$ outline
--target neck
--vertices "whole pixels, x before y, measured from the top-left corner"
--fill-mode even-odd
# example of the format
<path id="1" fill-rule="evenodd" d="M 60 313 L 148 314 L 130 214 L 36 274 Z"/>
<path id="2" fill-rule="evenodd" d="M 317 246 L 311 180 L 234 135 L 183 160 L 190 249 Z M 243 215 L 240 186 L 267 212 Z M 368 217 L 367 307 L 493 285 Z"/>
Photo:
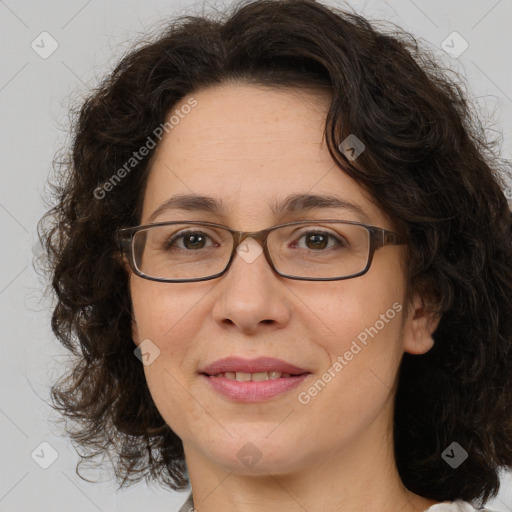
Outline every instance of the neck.
<path id="1" fill-rule="evenodd" d="M 426 499 L 407 490 L 400 479 L 394 460 L 391 429 L 377 419 L 367 432 L 340 450 L 315 455 L 314 459 L 304 461 L 299 470 L 282 473 L 263 468 L 256 472 L 257 464 L 251 474 L 243 474 L 234 466 L 222 467 L 185 443 L 185 452 L 193 493 L 194 509 L 200 512 L 265 512 L 278 508 L 282 512 L 318 512 L 327 510 L 339 512 L 351 512 L 358 510 L 385 512 L 422 512 L 440 501 Z"/>

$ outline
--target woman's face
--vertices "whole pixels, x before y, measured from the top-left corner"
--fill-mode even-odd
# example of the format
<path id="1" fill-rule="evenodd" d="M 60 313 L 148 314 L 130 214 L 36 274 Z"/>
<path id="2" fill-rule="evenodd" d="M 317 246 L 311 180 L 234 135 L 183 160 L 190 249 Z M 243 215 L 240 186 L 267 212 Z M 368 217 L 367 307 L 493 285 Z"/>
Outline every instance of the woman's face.
<path id="1" fill-rule="evenodd" d="M 405 281 L 400 259 L 404 247 L 388 245 L 377 251 L 368 274 L 352 279 L 320 282 L 292 280 L 277 276 L 253 244 L 250 258 L 237 253 L 227 274 L 214 280 L 184 283 L 158 283 L 132 275 L 130 281 L 134 314 L 133 337 L 137 346 L 146 339 L 144 352 L 150 352 L 144 368 L 151 395 L 164 420 L 183 441 L 189 467 L 200 464 L 240 473 L 287 473 L 331 461 L 341 454 L 373 455 L 383 441 L 390 442 L 395 378 L 404 351 L 420 354 L 432 348 L 431 327 L 420 311 L 421 301 L 416 297 L 405 317 Z M 323 141 L 323 128 L 330 98 L 321 92 L 274 89 L 244 85 L 221 85 L 194 93 L 197 104 L 164 136 L 155 153 L 144 198 L 141 223 L 190 220 L 216 222 L 238 230 L 255 231 L 292 220 L 327 219 L 359 221 L 393 230 L 389 220 L 369 199 L 359 185 L 335 166 Z M 269 397 L 247 394 L 248 385 L 263 390 L 268 383 L 228 383 L 234 394 L 224 394 L 211 380 L 232 377 L 208 377 L 202 373 L 207 366 L 228 356 L 249 360 L 262 357 L 279 359 L 307 373 L 303 377 L 279 377 L 280 382 L 293 378 L 294 385 L 283 384 L 282 391 Z M 356 207 L 320 207 L 277 214 L 271 207 L 296 194 L 334 196 Z M 184 194 L 207 196 L 220 203 L 221 211 L 168 208 L 150 220 L 152 213 L 170 197 Z M 187 103 L 187 96 L 174 110 Z"/>

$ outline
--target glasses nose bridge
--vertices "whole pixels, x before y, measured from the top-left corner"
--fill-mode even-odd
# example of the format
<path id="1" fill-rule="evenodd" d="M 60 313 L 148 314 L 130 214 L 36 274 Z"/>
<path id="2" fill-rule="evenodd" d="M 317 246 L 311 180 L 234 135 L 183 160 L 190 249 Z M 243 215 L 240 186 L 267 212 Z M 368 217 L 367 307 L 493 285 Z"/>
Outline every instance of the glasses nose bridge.
<path id="1" fill-rule="evenodd" d="M 240 244 L 248 238 L 252 238 L 263 246 L 265 246 L 267 237 L 271 229 L 265 229 L 258 231 L 253 232 L 237 231 L 233 230 L 231 232 L 233 236 L 234 243 L 233 248 L 234 252 Z"/>
<path id="2" fill-rule="evenodd" d="M 247 238 L 251 238 L 257 242 L 258 242 L 261 247 L 264 256 L 271 268 L 275 270 L 274 265 L 271 259 L 268 249 L 266 241 L 269 233 L 274 229 L 272 228 L 268 228 L 263 230 L 250 232 L 231 230 L 231 233 L 233 237 L 233 246 L 232 248 L 230 262 L 232 262 L 235 254 L 238 248 Z M 228 267 L 230 266 L 228 263 Z"/>

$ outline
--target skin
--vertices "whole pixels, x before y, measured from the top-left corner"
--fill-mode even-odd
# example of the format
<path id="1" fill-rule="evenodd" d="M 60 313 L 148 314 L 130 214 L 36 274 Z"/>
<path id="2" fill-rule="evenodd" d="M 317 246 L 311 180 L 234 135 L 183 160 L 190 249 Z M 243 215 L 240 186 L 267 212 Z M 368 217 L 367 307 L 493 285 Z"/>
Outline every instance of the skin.
<path id="1" fill-rule="evenodd" d="M 346 281 L 317 282 L 288 280 L 274 273 L 262 255 L 250 263 L 237 255 L 228 273 L 214 280 L 191 283 L 156 283 L 131 274 L 130 283 L 133 306 L 133 339 L 137 345 L 148 338 L 160 349 L 160 356 L 144 368 L 151 395 L 164 419 L 183 442 L 196 508 L 199 512 L 236 511 L 252 512 L 278 509 L 282 511 L 422 511 L 437 502 L 410 493 L 399 479 L 393 454 L 392 421 L 397 372 L 403 353 L 423 354 L 433 347 L 432 334 L 438 321 L 423 312 L 422 298 L 415 295 L 406 314 L 404 307 L 306 406 L 297 400 L 299 392 L 307 390 L 350 347 L 353 340 L 396 303 L 405 306 L 405 280 L 402 263 L 403 246 L 387 246 L 376 251 L 369 273 Z M 197 220 L 217 222 L 239 230 L 254 231 L 292 220 L 319 219 L 361 220 L 351 210 L 325 209 L 283 217 L 272 214 L 269 204 L 272 199 L 282 200 L 291 193 L 334 194 L 362 207 L 370 224 L 393 230 L 393 224 L 356 182 L 334 165 L 323 139 L 323 127 L 329 103 L 329 95 L 319 90 L 265 88 L 240 83 L 217 86 L 195 92 L 197 106 L 164 136 L 154 155 L 144 197 L 141 224 L 169 197 L 183 193 L 205 194 L 222 201 L 225 209 L 221 215 L 172 209 L 152 221 Z M 261 403 L 239 403 L 217 394 L 198 376 L 198 369 L 229 354 L 250 358 L 265 355 L 279 358 L 313 372 L 299 388 Z M 256 447 L 262 458 L 249 469 L 236 455 L 249 442 Z M 188 102 L 186 96 L 173 110 Z"/>

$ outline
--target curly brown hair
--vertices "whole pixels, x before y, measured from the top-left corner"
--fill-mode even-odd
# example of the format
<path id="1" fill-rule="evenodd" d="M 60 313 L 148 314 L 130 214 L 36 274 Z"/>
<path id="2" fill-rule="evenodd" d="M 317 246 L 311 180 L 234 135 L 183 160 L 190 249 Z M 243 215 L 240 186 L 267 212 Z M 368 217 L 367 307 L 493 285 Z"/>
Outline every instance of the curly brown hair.
<path id="1" fill-rule="evenodd" d="M 71 420 L 68 434 L 82 450 L 80 463 L 108 453 L 122 487 L 146 477 L 179 491 L 189 484 L 181 439 L 165 424 L 150 395 L 140 361 L 133 355 L 131 302 L 127 274 L 117 255 L 116 229 L 139 224 L 144 189 L 154 148 L 105 193 L 97 194 L 125 162 L 152 137 L 180 99 L 203 88 L 225 82 L 255 84 L 281 88 L 328 87 L 333 95 L 324 128 L 330 154 L 341 170 L 353 178 L 407 235 L 409 255 L 407 265 L 408 292 L 418 291 L 429 300 L 430 308 L 442 316 L 432 350 L 420 357 L 405 353 L 400 368 L 394 420 L 395 455 L 399 474 L 408 490 L 435 500 L 487 500 L 498 492 L 500 468 L 512 467 L 512 217 L 504 192 L 504 175 L 511 175 L 511 163 L 500 157 L 473 108 L 457 74 L 452 78 L 433 53 L 397 26 L 387 33 L 356 13 L 331 8 L 311 0 L 259 0 L 234 4 L 232 13 L 177 17 L 155 38 L 138 44 L 87 99 L 74 115 L 72 148 L 56 165 L 54 204 L 39 223 L 40 238 L 47 253 L 47 268 L 58 300 L 51 319 L 53 332 L 73 356 L 73 368 L 52 387 L 53 406 Z M 340 142 L 350 134 L 360 134 L 366 148 L 356 161 L 350 161 L 340 149 Z M 467 460 L 454 470 L 443 459 L 441 453 L 455 440 L 470 454 Z"/>

